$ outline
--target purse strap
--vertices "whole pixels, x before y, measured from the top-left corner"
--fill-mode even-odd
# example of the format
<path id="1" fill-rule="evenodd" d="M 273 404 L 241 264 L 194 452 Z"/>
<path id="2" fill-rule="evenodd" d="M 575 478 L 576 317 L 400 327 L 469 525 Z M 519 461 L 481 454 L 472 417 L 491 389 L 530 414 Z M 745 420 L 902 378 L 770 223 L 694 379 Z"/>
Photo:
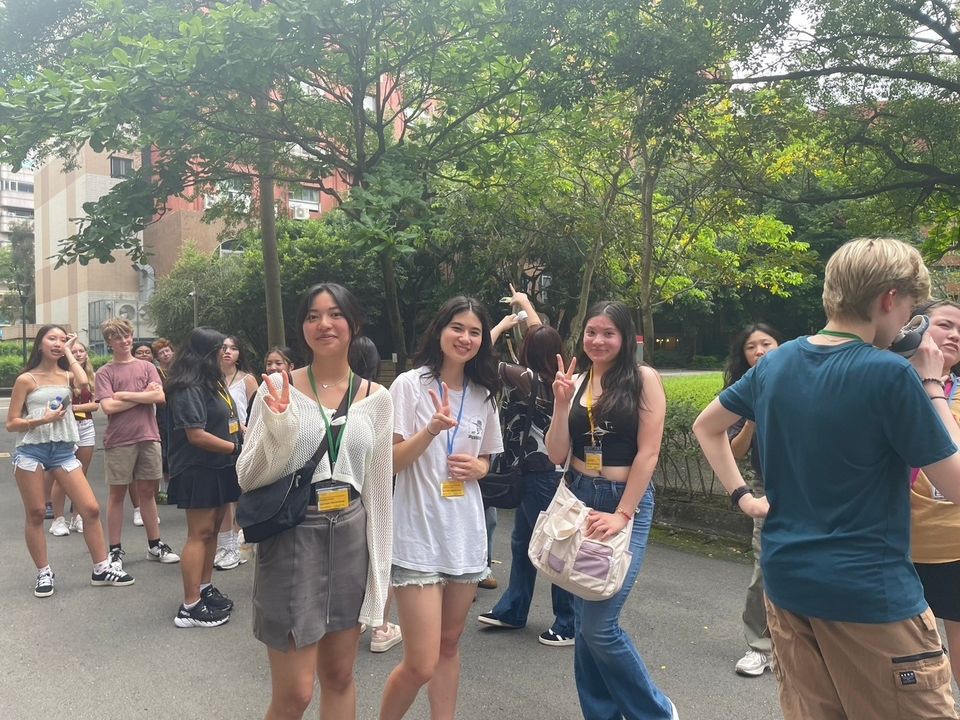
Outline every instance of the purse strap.
<path id="1" fill-rule="evenodd" d="M 329 450 L 330 436 L 325 432 L 317 450 L 311 458 L 309 462 L 315 465 L 319 463 L 324 454 Z M 348 408 L 348 404 L 351 399 L 349 391 L 344 393 L 344 395 L 339 405 L 331 419 L 332 420 L 345 414 Z M 342 430 L 342 425 L 333 426 L 331 423 L 331 433 L 335 432 L 339 435 Z M 354 401 L 359 392 L 363 384 L 362 381 L 358 383 L 353 395 Z M 367 379 L 367 396 L 370 394 L 371 381 Z"/>

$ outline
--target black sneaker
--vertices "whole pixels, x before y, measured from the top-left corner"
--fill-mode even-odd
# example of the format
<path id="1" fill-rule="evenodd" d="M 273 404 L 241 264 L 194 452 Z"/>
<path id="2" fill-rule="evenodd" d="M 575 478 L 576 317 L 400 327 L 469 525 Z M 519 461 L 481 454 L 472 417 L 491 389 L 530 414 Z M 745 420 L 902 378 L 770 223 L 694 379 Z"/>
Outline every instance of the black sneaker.
<path id="1" fill-rule="evenodd" d="M 209 585 L 201 591 L 201 602 L 213 610 L 222 610 L 228 612 L 232 610 L 234 606 L 233 601 L 229 598 L 221 593 L 215 586 Z"/>
<path id="2" fill-rule="evenodd" d="M 122 560 L 125 555 L 125 551 L 120 548 L 114 548 L 109 551 L 109 560 L 111 565 L 118 569 L 122 570 L 123 565 Z"/>
<path id="3" fill-rule="evenodd" d="M 552 629 L 548 629 L 538 636 L 538 642 L 543 645 L 560 647 L 565 646 L 571 646 L 575 644 L 575 638 L 563 636 L 556 634 Z"/>
<path id="4" fill-rule="evenodd" d="M 188 611 L 182 603 L 174 620 L 176 626 L 181 628 L 202 627 L 215 627 L 226 623 L 230 617 L 229 612 L 221 609 L 215 609 L 208 606 L 202 600 Z"/>
<path id="5" fill-rule="evenodd" d="M 53 572 L 42 572 L 37 575 L 36 586 L 35 585 L 34 595 L 39 598 L 43 598 L 51 596 L 54 592 L 54 588 L 53 584 L 54 576 Z"/>
<path id="6" fill-rule="evenodd" d="M 478 621 L 480 624 L 503 629 L 520 629 L 522 626 L 510 624 L 498 618 L 492 613 L 484 613 L 478 616 Z"/>
<path id="7" fill-rule="evenodd" d="M 133 577 L 128 574 L 119 566 L 110 564 L 104 572 L 100 573 L 92 573 L 91 578 L 91 585 L 96 586 L 115 586 L 120 587 L 132 585 L 135 581 Z"/>

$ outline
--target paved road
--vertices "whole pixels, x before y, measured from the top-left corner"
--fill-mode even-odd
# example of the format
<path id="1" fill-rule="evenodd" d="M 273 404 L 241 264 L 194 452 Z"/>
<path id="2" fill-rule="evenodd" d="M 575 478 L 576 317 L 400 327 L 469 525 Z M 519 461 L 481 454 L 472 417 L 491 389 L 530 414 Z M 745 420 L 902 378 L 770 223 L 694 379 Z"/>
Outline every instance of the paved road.
<path id="1" fill-rule="evenodd" d="M 0 604 L 4 615 L 0 629 L 0 720 L 31 720 L 35 718 L 189 720 L 262 718 L 270 694 L 265 649 L 252 637 L 249 599 L 253 573 L 252 563 L 216 576 L 216 584 L 238 602 L 231 623 L 212 630 L 179 630 L 171 622 L 181 597 L 179 568 L 146 561 L 143 529 L 133 527 L 129 511 L 124 530 L 125 566 L 138 580 L 131 588 L 95 588 L 88 585 L 89 562 L 81 536 L 49 537 L 51 563 L 57 574 L 56 595 L 43 601 L 33 597 L 34 570 L 22 540 L 22 509 L 8 460 L 0 460 Z M 683 720 L 775 720 L 780 717 L 772 676 L 752 680 L 736 677 L 731 668 L 743 650 L 739 618 L 750 567 L 653 546 L 623 615 L 624 626 L 635 637 L 657 683 L 674 699 Z M 548 587 L 538 586 L 528 628 L 510 632 L 481 630 L 471 621 L 463 638 L 463 668 L 458 716 L 459 720 L 521 719 L 575 720 L 580 717 L 572 677 L 572 650 L 539 646 L 535 638 L 551 623 Z M 357 666 L 360 720 L 374 719 L 385 677 L 400 657 L 400 646 L 380 656 L 367 652 L 369 635 L 365 635 Z M 504 513 L 495 539 L 496 575 L 503 583 L 508 575 L 511 513 Z M 166 507 L 161 508 L 163 538 L 176 548 L 186 538 L 183 512 Z M 101 450 L 96 451 L 91 474 L 96 492 L 105 501 Z M 474 614 L 490 610 L 500 591 L 480 591 Z M 408 716 L 413 720 L 430 716 L 422 698 Z M 14 436 L 0 432 L 0 452 L 12 452 Z M 6 400 L 0 403 L 0 416 L 6 417 Z M 305 717 L 317 717 L 316 702 Z"/>

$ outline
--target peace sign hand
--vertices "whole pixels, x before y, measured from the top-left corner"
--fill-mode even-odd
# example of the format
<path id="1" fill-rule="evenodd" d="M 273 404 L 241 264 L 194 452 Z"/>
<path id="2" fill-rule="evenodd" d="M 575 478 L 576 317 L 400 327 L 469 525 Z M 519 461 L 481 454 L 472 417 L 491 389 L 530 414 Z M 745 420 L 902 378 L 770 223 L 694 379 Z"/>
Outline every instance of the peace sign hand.
<path id="1" fill-rule="evenodd" d="M 279 391 L 273 383 L 267 374 L 262 374 L 261 376 L 266 386 L 268 393 L 264 398 L 265 405 L 273 412 L 277 414 L 283 414 L 287 409 L 290 402 L 290 389 L 288 377 L 286 373 L 280 373 L 282 380 L 282 387 Z"/>
<path id="2" fill-rule="evenodd" d="M 441 387 L 442 399 L 432 388 L 428 389 L 428 393 L 435 408 L 435 412 L 426 426 L 427 431 L 432 435 L 436 436 L 443 430 L 448 430 L 457 427 L 458 423 L 456 419 L 452 416 L 449 401 L 449 390 L 446 383 L 442 383 Z"/>
<path id="3" fill-rule="evenodd" d="M 573 358 L 570 362 L 569 368 L 565 369 L 564 363 L 561 355 L 557 354 L 558 370 L 553 384 L 553 391 L 556 402 L 560 405 L 568 405 L 571 401 L 573 397 L 575 389 L 575 383 L 573 379 L 574 373 L 576 366 L 576 358 Z"/>

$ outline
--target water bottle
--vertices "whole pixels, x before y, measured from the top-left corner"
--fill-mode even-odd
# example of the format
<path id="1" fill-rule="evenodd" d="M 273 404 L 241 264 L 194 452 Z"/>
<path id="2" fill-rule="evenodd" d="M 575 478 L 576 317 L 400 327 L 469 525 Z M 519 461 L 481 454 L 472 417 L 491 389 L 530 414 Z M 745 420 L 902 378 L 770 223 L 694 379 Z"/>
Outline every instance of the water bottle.
<path id="1" fill-rule="evenodd" d="M 62 396 L 56 396 L 54 400 L 50 401 L 49 405 L 50 409 L 56 411 L 61 407 L 62 403 Z"/>

